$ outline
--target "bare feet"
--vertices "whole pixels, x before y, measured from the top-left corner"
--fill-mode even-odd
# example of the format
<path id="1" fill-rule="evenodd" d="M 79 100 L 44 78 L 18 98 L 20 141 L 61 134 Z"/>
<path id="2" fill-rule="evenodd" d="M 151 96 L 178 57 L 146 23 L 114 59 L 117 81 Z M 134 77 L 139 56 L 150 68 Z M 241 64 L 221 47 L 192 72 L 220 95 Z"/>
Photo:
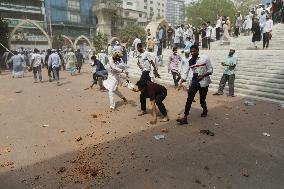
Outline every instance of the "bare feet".
<path id="1" fill-rule="evenodd" d="M 139 112 L 138 116 L 142 116 L 148 113 L 146 111 L 142 111 L 140 112 Z"/>
<path id="2" fill-rule="evenodd" d="M 160 122 L 168 122 L 169 121 L 169 117 L 167 116 L 166 115 L 163 119 L 162 118 Z"/>

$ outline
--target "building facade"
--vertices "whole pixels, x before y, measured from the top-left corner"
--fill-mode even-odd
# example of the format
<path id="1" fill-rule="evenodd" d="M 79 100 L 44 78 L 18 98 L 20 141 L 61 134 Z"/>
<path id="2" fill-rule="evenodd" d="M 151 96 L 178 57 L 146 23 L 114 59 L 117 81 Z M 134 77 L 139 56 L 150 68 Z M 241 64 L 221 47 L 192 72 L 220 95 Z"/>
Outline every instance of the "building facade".
<path id="1" fill-rule="evenodd" d="M 34 46 L 44 47 L 48 47 L 48 39 L 46 36 L 36 25 L 38 25 L 41 29 L 46 31 L 46 28 L 44 2 L 43 0 L 32 0 L 34 1 L 26 0 L 0 0 L 0 17 L 1 17 L 8 21 L 9 30 L 11 34 L 9 43 L 12 49 L 16 49 L 20 47 L 29 48 L 34 48 Z M 29 22 L 25 21 L 29 20 Z M 22 25 L 19 27 L 17 26 Z"/>
<path id="2" fill-rule="evenodd" d="M 185 1 L 183 0 L 167 0 L 166 18 L 167 21 L 174 26 L 179 25 L 183 23 L 184 23 L 185 17 Z"/>
<path id="3" fill-rule="evenodd" d="M 136 0 L 137 1 L 124 0 L 122 6 L 122 12 L 123 24 L 126 25 L 134 25 L 144 26 L 147 24 L 148 20 L 148 16 L 146 11 L 144 10 L 143 9 L 144 5 L 144 1 Z"/>
<path id="4" fill-rule="evenodd" d="M 95 34 L 96 22 L 96 18 L 92 10 L 94 4 L 94 0 L 45 0 L 46 14 L 46 19 L 49 26 L 49 30 L 52 36 L 63 34 L 73 39 L 77 38 L 79 36 L 83 35 L 89 38 L 93 38 Z"/>
<path id="5" fill-rule="evenodd" d="M 145 22 L 153 21 L 161 18 L 165 18 L 166 14 L 166 0 L 135 0 L 137 1 L 129 0 L 123 0 L 123 9 L 135 11 L 137 11 L 138 18 L 140 25 Z M 146 17 L 145 15 L 146 13 Z"/>

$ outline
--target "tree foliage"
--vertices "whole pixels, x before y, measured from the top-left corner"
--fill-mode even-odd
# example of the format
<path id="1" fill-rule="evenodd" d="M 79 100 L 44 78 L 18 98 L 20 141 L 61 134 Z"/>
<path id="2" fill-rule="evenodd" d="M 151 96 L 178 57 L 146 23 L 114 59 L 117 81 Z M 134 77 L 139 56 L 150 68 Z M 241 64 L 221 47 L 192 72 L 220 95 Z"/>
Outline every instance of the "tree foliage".
<path id="1" fill-rule="evenodd" d="M 94 47 L 97 52 L 100 52 L 101 50 L 105 50 L 108 44 L 108 37 L 107 35 L 100 32 L 99 31 L 95 37 L 94 37 L 93 41 Z"/>
<path id="2" fill-rule="evenodd" d="M 8 24 L 4 19 L 0 18 L 0 43 L 4 46 L 8 48 L 9 32 Z M 0 55 L 2 55 L 6 50 L 5 48 L 0 45 Z"/>
<path id="3" fill-rule="evenodd" d="M 64 37 L 63 39 L 62 35 L 57 35 L 53 37 L 52 46 L 54 49 L 61 49 L 63 47 L 64 43 Z"/>
<path id="4" fill-rule="evenodd" d="M 215 23 L 218 15 L 228 16 L 233 19 L 236 13 L 236 9 L 234 3 L 230 0 L 198 0 L 187 7 L 186 12 L 188 18 L 190 23 L 196 26 L 200 26 L 201 24 L 205 22 L 210 21 Z"/>
<path id="5" fill-rule="evenodd" d="M 144 29 L 144 28 L 141 27 L 136 25 L 127 25 L 119 30 L 118 36 L 122 42 L 132 43 L 134 39 L 135 39 L 137 35 L 139 39 L 141 39 L 142 42 L 146 40 L 146 33 Z"/>

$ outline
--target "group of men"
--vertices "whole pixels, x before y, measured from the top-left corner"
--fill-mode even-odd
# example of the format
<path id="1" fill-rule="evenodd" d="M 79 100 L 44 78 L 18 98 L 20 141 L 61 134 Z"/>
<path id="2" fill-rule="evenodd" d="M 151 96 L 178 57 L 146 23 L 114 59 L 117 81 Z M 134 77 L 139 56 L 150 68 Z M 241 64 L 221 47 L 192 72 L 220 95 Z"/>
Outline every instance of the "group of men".
<path id="1" fill-rule="evenodd" d="M 6 67 L 12 71 L 12 77 L 24 77 L 26 67 L 29 71 L 33 71 L 34 79 L 35 83 L 43 81 L 42 73 L 42 69 L 46 66 L 49 79 L 51 83 L 54 79 L 57 83 L 57 85 L 60 85 L 59 78 L 59 70 L 65 70 L 69 71 L 71 75 L 75 75 L 75 71 L 76 72 L 80 73 L 82 66 L 84 62 L 84 58 L 79 48 L 74 54 L 74 50 L 71 48 L 63 52 L 59 48 L 58 50 L 54 49 L 49 49 L 46 51 L 39 51 L 36 47 L 33 51 L 17 50 L 19 51 L 8 52 L 4 54 L 1 61 L 5 63 Z"/>

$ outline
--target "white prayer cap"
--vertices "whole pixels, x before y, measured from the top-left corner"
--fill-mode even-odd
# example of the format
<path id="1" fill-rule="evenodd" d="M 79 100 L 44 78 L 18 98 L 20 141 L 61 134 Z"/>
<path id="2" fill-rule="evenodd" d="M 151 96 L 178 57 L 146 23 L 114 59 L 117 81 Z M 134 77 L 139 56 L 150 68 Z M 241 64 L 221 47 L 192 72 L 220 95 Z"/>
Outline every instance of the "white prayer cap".
<path id="1" fill-rule="evenodd" d="M 172 24 L 169 24 L 169 28 L 171 25 Z"/>
<path id="2" fill-rule="evenodd" d="M 221 22 L 224 24 L 227 22 L 223 21 Z"/>
<path id="3" fill-rule="evenodd" d="M 56 49 L 53 49 L 50 51 L 55 52 L 56 52 Z"/>
<path id="4" fill-rule="evenodd" d="M 233 50 L 236 51 L 236 47 L 232 46 L 231 46 L 229 50 Z"/>
<path id="5" fill-rule="evenodd" d="M 184 53 L 190 54 L 188 53 L 190 53 L 190 49 L 186 49 L 185 51 L 184 49 Z"/>
<path id="6" fill-rule="evenodd" d="M 114 42 L 116 43 L 116 45 L 120 44 L 119 41 Z"/>

